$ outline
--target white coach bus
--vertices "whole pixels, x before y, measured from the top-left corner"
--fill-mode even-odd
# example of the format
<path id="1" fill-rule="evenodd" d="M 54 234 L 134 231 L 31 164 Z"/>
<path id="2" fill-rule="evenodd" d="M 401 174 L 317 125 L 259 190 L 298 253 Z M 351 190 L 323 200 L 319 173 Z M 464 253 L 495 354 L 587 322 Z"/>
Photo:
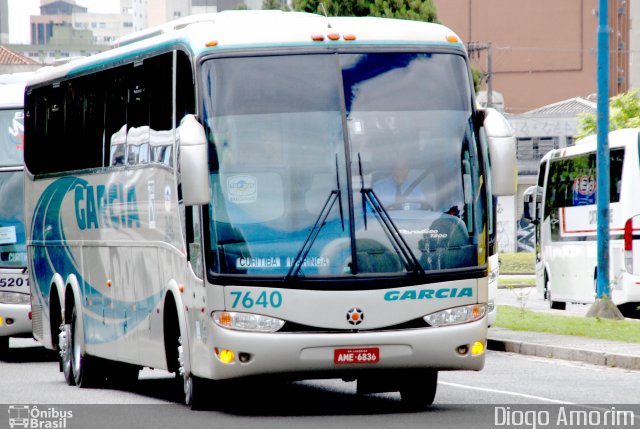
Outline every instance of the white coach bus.
<path id="1" fill-rule="evenodd" d="M 217 14 L 194 16 L 120 40 L 115 49 L 40 73 L 27 88 L 25 153 L 29 264 L 32 276 L 34 334 L 46 347 L 59 349 L 67 383 L 82 386 L 115 378 L 135 378 L 140 367 L 160 368 L 181 374 L 186 402 L 196 409 L 217 398 L 208 384 L 256 376 L 357 379 L 359 392 L 397 391 L 413 407 L 433 402 L 440 370 L 479 370 L 484 366 L 487 326 L 489 230 L 492 196 L 515 193 L 515 143 L 511 128 L 496 110 L 476 110 L 466 47 L 452 31 L 437 24 L 373 18 L 328 18 L 312 14 L 272 11 L 227 11 Z M 385 191 L 393 170 L 406 181 L 390 199 Z"/>
<path id="2" fill-rule="evenodd" d="M 525 217 L 536 223 L 536 281 L 538 292 L 549 301 L 551 308 L 564 310 L 567 303 L 593 303 L 596 297 L 597 259 L 597 187 L 596 162 L 597 142 L 595 134 L 577 142 L 575 146 L 551 151 L 544 156 L 540 164 L 537 185 L 525 190 Z M 610 247 L 609 254 L 610 276 L 610 297 L 626 316 L 637 317 L 640 303 L 640 249 L 633 251 L 640 241 L 634 236 L 640 227 L 640 218 L 635 219 L 640 213 L 640 200 L 637 195 L 640 178 L 640 165 L 638 153 L 640 141 L 640 129 L 626 129 L 609 132 L 610 161 Z M 634 262 L 634 253 L 639 262 Z"/>
<path id="3" fill-rule="evenodd" d="M 28 273 L 24 216 L 23 171 L 23 157 L 24 115 L 23 111 L 25 82 L 27 74 L 12 74 L 10 75 L 0 75 L 0 359 L 8 350 L 10 337 L 31 337 L 32 328 Z"/>

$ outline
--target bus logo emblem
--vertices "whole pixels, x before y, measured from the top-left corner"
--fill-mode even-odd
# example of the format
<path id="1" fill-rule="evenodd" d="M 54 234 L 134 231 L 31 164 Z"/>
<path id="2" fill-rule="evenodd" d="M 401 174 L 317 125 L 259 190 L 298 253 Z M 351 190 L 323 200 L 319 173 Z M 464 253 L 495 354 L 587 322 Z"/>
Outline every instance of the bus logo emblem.
<path id="1" fill-rule="evenodd" d="M 236 175 L 228 178 L 227 183 L 228 197 L 230 201 L 237 204 L 252 203 L 257 201 L 257 180 L 255 177 L 247 175 Z"/>
<path id="2" fill-rule="evenodd" d="M 346 317 L 349 324 L 353 325 L 357 325 L 361 324 L 364 319 L 364 314 L 363 312 L 360 308 L 354 307 L 347 311 Z"/>

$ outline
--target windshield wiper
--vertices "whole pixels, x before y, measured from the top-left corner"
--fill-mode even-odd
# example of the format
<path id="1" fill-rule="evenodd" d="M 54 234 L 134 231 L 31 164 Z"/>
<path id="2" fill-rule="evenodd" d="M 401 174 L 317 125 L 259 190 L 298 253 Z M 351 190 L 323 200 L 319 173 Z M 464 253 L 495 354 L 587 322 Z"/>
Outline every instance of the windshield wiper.
<path id="1" fill-rule="evenodd" d="M 382 204 L 372 188 L 365 188 L 360 155 L 358 152 L 359 171 L 361 183 L 362 204 L 365 230 L 367 227 L 367 212 L 366 207 L 368 202 L 377 215 L 378 221 L 383 228 L 395 251 L 401 260 L 407 271 L 415 272 L 425 276 L 425 272 L 415 255 L 404 239 L 387 211 Z"/>
<path id="2" fill-rule="evenodd" d="M 344 219 L 342 202 L 340 197 L 341 193 L 338 169 L 338 160 L 336 154 L 336 189 L 332 190 L 324 204 L 313 226 L 307 236 L 302 246 L 295 257 L 289 270 L 285 278 L 285 282 L 292 277 L 297 277 L 312 247 L 327 219 L 337 199 L 338 200 L 342 229 L 344 232 Z"/>

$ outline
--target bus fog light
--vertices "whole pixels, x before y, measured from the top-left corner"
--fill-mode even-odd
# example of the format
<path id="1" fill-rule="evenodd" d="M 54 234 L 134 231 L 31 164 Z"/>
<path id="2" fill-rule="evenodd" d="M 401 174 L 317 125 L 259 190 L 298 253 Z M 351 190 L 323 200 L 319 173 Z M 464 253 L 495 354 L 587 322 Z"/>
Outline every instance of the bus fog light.
<path id="1" fill-rule="evenodd" d="M 240 352 L 238 356 L 239 361 L 242 363 L 246 363 L 250 361 L 251 357 L 252 356 L 248 353 L 244 352 Z"/>
<path id="2" fill-rule="evenodd" d="M 220 350 L 217 348 L 214 349 L 218 357 L 221 362 L 226 363 L 232 363 L 235 359 L 235 354 L 232 350 L 226 349 L 222 349 Z"/>
<path id="3" fill-rule="evenodd" d="M 476 341 L 472 346 L 471 351 L 472 356 L 476 356 L 480 355 L 484 352 L 485 348 L 484 343 L 480 341 Z"/>
<path id="4" fill-rule="evenodd" d="M 476 304 L 448 309 L 427 315 L 423 319 L 430 325 L 435 327 L 459 324 L 466 323 L 478 320 L 485 316 L 487 308 L 486 304 Z"/>
<path id="5" fill-rule="evenodd" d="M 263 332 L 275 332 L 282 328 L 284 321 L 279 319 L 267 316 L 249 313 L 219 311 L 213 312 L 213 318 L 216 324 L 225 328 L 244 331 Z"/>

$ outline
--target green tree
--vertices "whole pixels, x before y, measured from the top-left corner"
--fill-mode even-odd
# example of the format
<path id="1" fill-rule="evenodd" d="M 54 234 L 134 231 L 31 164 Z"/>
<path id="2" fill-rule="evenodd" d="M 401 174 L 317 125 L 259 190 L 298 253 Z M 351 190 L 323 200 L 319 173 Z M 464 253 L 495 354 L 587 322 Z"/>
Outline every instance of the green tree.
<path id="1" fill-rule="evenodd" d="M 370 16 L 407 19 L 414 20 L 432 22 L 437 22 L 437 13 L 435 5 L 432 0 L 293 0 L 293 9 L 297 11 L 304 11 L 314 13 L 324 14 L 323 4 L 326 12 L 330 16 Z"/>
<path id="2" fill-rule="evenodd" d="M 609 107 L 609 131 L 623 128 L 631 128 L 640 127 L 640 99 L 638 96 L 640 89 L 636 88 L 610 98 Z M 579 123 L 579 131 L 575 138 L 581 138 L 597 132 L 597 118 L 595 114 L 590 114 L 584 113 L 579 115 L 578 119 Z"/>
<path id="3" fill-rule="evenodd" d="M 418 21 L 437 22 L 437 14 L 435 6 L 431 0 L 375 0 L 370 6 L 370 14 L 374 16 L 393 18 L 409 19 Z"/>
<path id="4" fill-rule="evenodd" d="M 263 0 L 262 7 L 263 10 L 278 10 L 289 11 L 290 9 L 286 2 L 281 0 Z"/>
<path id="5" fill-rule="evenodd" d="M 471 72 L 475 91 L 477 92 L 480 90 L 480 86 L 481 82 L 485 75 L 482 71 L 474 67 L 471 67 Z"/>

